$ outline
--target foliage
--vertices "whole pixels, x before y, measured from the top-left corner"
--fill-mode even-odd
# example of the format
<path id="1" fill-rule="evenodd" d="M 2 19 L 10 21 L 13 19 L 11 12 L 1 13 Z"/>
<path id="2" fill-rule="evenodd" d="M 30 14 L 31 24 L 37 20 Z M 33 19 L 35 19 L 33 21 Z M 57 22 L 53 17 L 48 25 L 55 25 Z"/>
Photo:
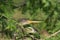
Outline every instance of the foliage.
<path id="1" fill-rule="evenodd" d="M 43 33 L 42 30 L 45 32 L 45 29 L 49 34 L 52 34 L 54 33 L 60 29 L 60 16 L 59 15 L 60 15 L 60 11 L 59 11 L 60 10 L 60 3 L 58 2 L 58 0 L 19 0 L 18 2 L 17 0 L 0 0 L 0 31 L 2 31 L 2 33 L 3 33 L 5 34 L 8 35 L 8 37 L 13 37 L 15 33 L 18 37 L 17 37 L 18 40 L 20 38 L 22 37 L 23 38 L 26 35 L 26 33 L 25 34 L 22 32 L 22 30 L 19 25 L 17 25 L 18 22 L 17 22 L 18 19 L 20 19 L 20 18 L 28 18 L 29 20 L 37 20 L 39 21 L 42 20 L 43 22 L 40 23 L 39 24 L 29 24 L 29 27 L 32 27 L 35 28 L 37 30 L 37 33 L 36 34 L 33 34 L 35 37 L 39 39 L 39 36 L 40 38 L 46 38 L 41 36 L 41 35 L 44 35 L 44 34 L 42 34 Z M 57 36 L 53 37 L 51 39 L 47 39 L 47 40 L 59 40 L 60 38 L 59 34 Z M 16 16 L 15 14 L 17 14 Z M 28 26 L 26 26 L 27 28 Z M 17 11 L 14 10 L 17 10 Z M 15 15 L 15 18 L 14 15 Z M 30 34 L 27 34 L 30 35 Z M 18 12 L 16 13 L 16 12 Z M 18 16 L 18 15 L 20 15 Z M 41 33 L 39 34 L 39 33 Z M 11 35 L 9 36 L 9 35 Z M 17 18 L 18 18 L 18 19 Z M 17 19 L 17 20 L 16 20 Z M 25 31 L 24 31 L 25 32 Z M 42 33 L 41 32 L 42 32 Z M 17 34 L 18 34 L 18 35 Z M 57 37 L 58 36 L 58 37 Z M 55 38 L 56 37 L 56 38 Z"/>

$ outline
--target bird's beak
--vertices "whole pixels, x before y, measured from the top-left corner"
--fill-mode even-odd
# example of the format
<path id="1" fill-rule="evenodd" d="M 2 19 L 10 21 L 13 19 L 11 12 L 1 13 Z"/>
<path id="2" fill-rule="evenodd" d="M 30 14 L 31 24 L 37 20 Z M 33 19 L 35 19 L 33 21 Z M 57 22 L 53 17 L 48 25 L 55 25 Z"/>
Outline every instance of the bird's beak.
<path id="1" fill-rule="evenodd" d="M 33 21 L 29 20 L 26 22 L 31 23 L 39 23 L 43 21 Z"/>

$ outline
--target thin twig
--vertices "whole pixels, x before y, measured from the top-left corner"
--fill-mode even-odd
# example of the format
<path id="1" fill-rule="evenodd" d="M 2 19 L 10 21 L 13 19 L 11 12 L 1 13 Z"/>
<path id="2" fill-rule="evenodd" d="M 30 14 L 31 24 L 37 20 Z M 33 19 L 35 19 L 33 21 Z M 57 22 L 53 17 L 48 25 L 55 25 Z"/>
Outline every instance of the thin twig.
<path id="1" fill-rule="evenodd" d="M 60 30 L 58 30 L 58 31 L 52 34 L 46 38 L 44 39 L 41 38 L 40 40 L 43 40 L 48 39 L 52 37 L 58 35 L 56 34 L 60 33 Z"/>
<path id="2" fill-rule="evenodd" d="M 60 30 L 58 30 L 58 31 L 54 33 L 47 37 L 48 38 L 50 38 L 57 35 L 59 32 L 60 34 Z"/>

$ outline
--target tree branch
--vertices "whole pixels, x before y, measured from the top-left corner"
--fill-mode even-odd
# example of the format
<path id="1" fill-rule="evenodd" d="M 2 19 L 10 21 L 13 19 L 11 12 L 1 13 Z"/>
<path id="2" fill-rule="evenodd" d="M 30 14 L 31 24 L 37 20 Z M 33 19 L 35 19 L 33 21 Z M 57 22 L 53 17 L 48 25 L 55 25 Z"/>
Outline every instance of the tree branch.
<path id="1" fill-rule="evenodd" d="M 47 39 L 57 35 L 59 32 L 60 34 L 60 30 L 58 30 L 58 31 L 52 34 L 45 39 Z"/>

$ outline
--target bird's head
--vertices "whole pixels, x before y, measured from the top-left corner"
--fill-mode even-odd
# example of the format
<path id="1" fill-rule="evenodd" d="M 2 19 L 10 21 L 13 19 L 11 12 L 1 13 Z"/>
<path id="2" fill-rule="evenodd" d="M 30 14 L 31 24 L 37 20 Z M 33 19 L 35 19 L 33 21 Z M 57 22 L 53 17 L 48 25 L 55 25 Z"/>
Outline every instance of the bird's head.
<path id="1" fill-rule="evenodd" d="M 37 21 L 31 20 L 24 18 L 22 18 L 18 20 L 18 23 L 21 23 L 23 25 L 34 23 L 39 23 L 43 21 Z"/>

